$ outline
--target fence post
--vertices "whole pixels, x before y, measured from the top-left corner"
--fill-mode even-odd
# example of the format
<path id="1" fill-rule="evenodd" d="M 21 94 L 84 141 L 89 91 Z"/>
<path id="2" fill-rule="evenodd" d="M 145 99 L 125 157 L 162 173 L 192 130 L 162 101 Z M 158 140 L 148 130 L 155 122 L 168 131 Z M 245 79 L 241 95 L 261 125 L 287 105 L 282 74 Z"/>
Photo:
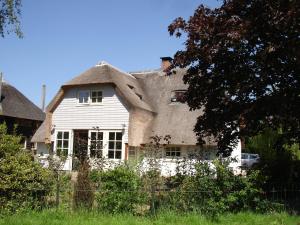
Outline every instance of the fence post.
<path id="1" fill-rule="evenodd" d="M 57 170 L 56 177 L 56 206 L 58 209 L 59 205 L 59 194 L 60 190 L 59 177 L 59 173 Z"/>

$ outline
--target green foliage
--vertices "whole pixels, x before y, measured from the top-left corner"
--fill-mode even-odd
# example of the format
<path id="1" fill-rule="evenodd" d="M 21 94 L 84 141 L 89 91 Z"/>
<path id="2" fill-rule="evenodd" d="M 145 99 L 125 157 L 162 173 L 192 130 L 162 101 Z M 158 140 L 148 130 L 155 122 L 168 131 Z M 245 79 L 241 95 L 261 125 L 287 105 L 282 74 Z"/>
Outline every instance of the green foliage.
<path id="1" fill-rule="evenodd" d="M 299 32 L 300 0 L 249 0 L 245 1 L 235 0 L 224 0 L 219 8 L 209 8 L 203 5 L 199 6 L 188 20 L 178 17 L 169 27 L 170 34 L 180 37 L 183 33 L 185 38 L 185 49 L 177 51 L 174 57 L 174 67 L 187 68 L 187 72 L 183 79 L 188 86 L 185 96 L 186 101 L 192 110 L 203 109 L 203 113 L 199 116 L 195 127 L 195 131 L 199 138 L 199 142 L 203 144 L 207 138 L 214 136 L 218 142 L 219 152 L 228 156 L 234 147 L 233 143 L 240 137 L 256 135 L 267 127 L 277 128 L 282 125 L 282 133 L 285 143 L 300 143 L 300 116 L 299 112 L 300 104 L 300 62 L 299 58 L 300 46 Z"/>
<path id="2" fill-rule="evenodd" d="M 14 32 L 17 36 L 21 38 L 23 35 L 20 28 L 20 22 L 18 17 L 20 16 L 21 12 L 20 10 L 21 6 L 21 0 L 0 0 L 0 34 L 3 38 L 7 32 L 8 35 L 10 32 Z"/>
<path id="3" fill-rule="evenodd" d="M 196 171 L 194 176 L 186 176 L 176 193 L 177 199 L 173 202 L 177 202 L 176 208 L 187 211 L 199 211 L 204 214 L 214 216 L 226 212 L 237 212 L 249 210 L 266 210 L 264 200 L 262 186 L 265 181 L 264 177 L 260 173 L 259 171 L 253 171 L 246 176 L 234 175 L 233 171 L 228 166 L 229 162 L 219 160 L 215 160 L 212 165 L 206 162 L 196 164 Z"/>
<path id="4" fill-rule="evenodd" d="M 265 129 L 264 131 L 257 135 L 247 139 L 246 144 L 246 149 L 251 152 L 259 154 L 261 159 L 259 164 L 257 166 L 268 178 L 268 183 L 276 184 L 282 184 L 287 185 L 291 183 L 295 183 L 300 182 L 299 171 L 300 173 L 300 157 L 299 144 L 295 143 L 291 145 L 284 144 L 280 143 L 281 133 L 280 129 L 276 130 L 269 129 Z M 278 145 L 282 146 L 277 147 Z"/>
<path id="5" fill-rule="evenodd" d="M 5 124 L 1 124 L 0 127 L 0 213 L 16 212 L 22 210 L 33 208 L 39 208 L 43 206 L 47 194 L 52 181 L 50 172 L 43 168 L 37 163 L 33 159 L 29 153 L 22 151 L 20 143 L 21 138 L 17 136 L 7 134 Z"/>
<path id="6" fill-rule="evenodd" d="M 94 199 L 94 189 L 93 184 L 90 178 L 90 167 L 88 161 L 85 160 L 81 162 L 78 172 L 77 180 L 74 187 L 74 209 L 91 209 L 93 205 Z"/>
<path id="7" fill-rule="evenodd" d="M 250 225 L 248 224 L 255 225 L 296 225 L 300 220 L 300 216 L 293 216 L 285 213 L 263 214 L 257 214 L 249 212 L 245 212 L 236 214 L 225 214 L 219 217 L 217 221 L 213 221 L 203 216 L 196 213 L 180 214 L 173 211 L 160 213 L 155 217 L 142 217 L 134 216 L 130 214 L 110 215 L 99 213 L 89 212 L 91 211 L 77 212 L 73 213 L 69 211 L 55 210 L 46 210 L 41 212 L 32 212 L 0 218 L 0 225 L 17 225 L 21 224 L 40 225 L 84 225 L 106 224 L 113 225 L 186 225 Z"/>
<path id="8" fill-rule="evenodd" d="M 142 199 L 140 191 L 141 183 L 140 177 L 136 173 L 133 169 L 126 165 L 122 165 L 114 168 L 114 169 L 106 171 L 92 171 L 91 175 L 92 179 L 97 184 L 96 197 L 97 205 L 98 209 L 102 212 L 115 213 L 130 212 L 134 213 L 138 204 L 140 204 Z"/>

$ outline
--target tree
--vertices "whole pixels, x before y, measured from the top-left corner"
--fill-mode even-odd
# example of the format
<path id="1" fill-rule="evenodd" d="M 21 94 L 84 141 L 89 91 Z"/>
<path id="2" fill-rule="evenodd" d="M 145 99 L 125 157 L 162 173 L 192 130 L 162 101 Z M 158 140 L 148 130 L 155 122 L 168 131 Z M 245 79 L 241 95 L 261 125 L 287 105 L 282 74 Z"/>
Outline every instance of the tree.
<path id="1" fill-rule="evenodd" d="M 7 134 L 7 128 L 5 124 L 0 124 L 0 214 L 9 213 L 36 208 L 41 208 L 45 206 L 47 196 L 51 190 L 52 182 L 52 177 L 48 170 L 41 167 L 37 162 L 33 161 L 32 155 L 28 152 L 24 151 L 20 143 L 21 137 L 19 136 Z"/>
<path id="2" fill-rule="evenodd" d="M 189 85 L 185 97 L 191 110 L 203 109 L 204 113 L 198 117 L 195 130 L 202 145 L 206 136 L 214 136 L 218 142 L 219 153 L 229 155 L 238 138 L 242 136 L 253 136 L 268 127 L 274 130 L 280 128 L 282 132 L 279 146 L 283 147 L 283 143 L 299 142 L 300 136 L 300 15 L 300 2 L 296 0 L 224 0 L 220 8 L 210 9 L 201 5 L 197 8 L 193 16 L 187 21 L 179 17 L 168 27 L 170 35 L 180 36 L 186 33 L 185 49 L 177 52 L 174 57 L 174 67 L 188 67 L 187 73 L 184 77 L 184 82 Z"/>
<path id="3" fill-rule="evenodd" d="M 0 35 L 3 37 L 7 34 L 14 32 L 17 36 L 21 38 L 23 35 L 20 28 L 20 24 L 19 17 L 21 14 L 21 9 L 20 11 L 21 5 L 21 0 L 0 0 Z"/>

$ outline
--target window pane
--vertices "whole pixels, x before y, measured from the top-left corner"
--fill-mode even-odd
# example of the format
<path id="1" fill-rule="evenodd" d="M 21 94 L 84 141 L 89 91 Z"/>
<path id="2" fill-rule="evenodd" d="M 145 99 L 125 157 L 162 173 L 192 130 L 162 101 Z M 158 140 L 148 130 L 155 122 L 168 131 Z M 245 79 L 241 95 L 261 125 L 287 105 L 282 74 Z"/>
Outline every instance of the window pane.
<path id="1" fill-rule="evenodd" d="M 101 158 L 102 156 L 102 150 L 97 150 L 96 152 L 96 156 L 97 158 Z"/>
<path id="2" fill-rule="evenodd" d="M 64 139 L 69 139 L 69 132 L 64 132 Z"/>
<path id="3" fill-rule="evenodd" d="M 96 97 L 97 95 L 97 93 L 93 91 L 92 93 L 92 97 Z"/>
<path id="4" fill-rule="evenodd" d="M 96 153 L 94 152 L 97 152 L 93 149 L 91 149 L 90 152 L 90 157 L 94 158 Z"/>
<path id="5" fill-rule="evenodd" d="M 60 156 L 61 154 L 61 148 L 57 148 L 56 153 L 57 156 Z"/>
<path id="6" fill-rule="evenodd" d="M 122 148 L 122 142 L 116 142 L 116 149 L 117 149 L 121 150 Z"/>
<path id="7" fill-rule="evenodd" d="M 87 103 L 88 101 L 89 95 L 89 91 L 79 91 L 78 93 L 79 103 Z"/>
<path id="8" fill-rule="evenodd" d="M 91 132 L 91 140 L 96 140 L 96 132 Z"/>
<path id="9" fill-rule="evenodd" d="M 109 149 L 115 149 L 115 142 L 113 141 L 109 141 Z"/>
<path id="10" fill-rule="evenodd" d="M 121 151 L 117 151 L 115 152 L 116 154 L 115 158 L 117 159 L 121 159 Z"/>
<path id="11" fill-rule="evenodd" d="M 102 141 L 98 141 L 96 145 L 96 149 L 103 149 L 103 145 Z"/>
<path id="12" fill-rule="evenodd" d="M 116 140 L 122 140 L 122 132 L 117 132 L 116 135 Z"/>
<path id="13" fill-rule="evenodd" d="M 57 142 L 57 148 L 61 148 L 62 146 L 62 142 L 63 141 L 59 140 Z"/>
<path id="14" fill-rule="evenodd" d="M 63 143 L 63 148 L 68 148 L 68 140 L 64 140 Z"/>
<path id="15" fill-rule="evenodd" d="M 102 97 L 98 97 L 97 100 L 97 102 L 102 102 Z"/>
<path id="16" fill-rule="evenodd" d="M 62 139 L 62 132 L 57 132 L 57 139 Z"/>
<path id="17" fill-rule="evenodd" d="M 108 158 L 114 158 L 114 151 L 108 151 Z"/>
<path id="18" fill-rule="evenodd" d="M 63 149 L 63 156 L 68 156 L 68 149 Z"/>
<path id="19" fill-rule="evenodd" d="M 98 135 L 98 139 L 103 140 L 103 132 L 99 132 Z"/>
<path id="20" fill-rule="evenodd" d="M 109 140 L 115 140 L 115 132 L 109 132 Z"/>

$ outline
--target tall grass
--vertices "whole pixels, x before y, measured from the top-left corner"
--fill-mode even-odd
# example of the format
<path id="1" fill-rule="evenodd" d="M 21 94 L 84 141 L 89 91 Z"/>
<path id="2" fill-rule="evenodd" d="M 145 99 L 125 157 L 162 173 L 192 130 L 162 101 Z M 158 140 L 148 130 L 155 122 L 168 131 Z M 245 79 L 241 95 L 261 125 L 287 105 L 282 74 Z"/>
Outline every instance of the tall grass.
<path id="1" fill-rule="evenodd" d="M 106 225 L 149 225 L 153 224 L 158 225 L 199 225 L 213 225 L 217 224 L 226 225 L 263 225 L 268 224 L 277 225 L 287 225 L 291 224 L 295 225 L 300 223 L 300 216 L 291 216 L 285 213 L 275 214 L 265 214 L 265 215 L 246 212 L 235 214 L 225 214 L 214 220 L 209 219 L 203 216 L 192 213 L 181 215 L 174 212 L 166 212 L 158 214 L 156 217 L 143 217 L 133 216 L 128 214 L 110 215 L 92 212 L 78 212 L 74 213 L 61 210 L 47 210 L 40 212 L 31 212 L 9 216 L 0 218 L 0 225 L 93 225 L 97 224 Z"/>

